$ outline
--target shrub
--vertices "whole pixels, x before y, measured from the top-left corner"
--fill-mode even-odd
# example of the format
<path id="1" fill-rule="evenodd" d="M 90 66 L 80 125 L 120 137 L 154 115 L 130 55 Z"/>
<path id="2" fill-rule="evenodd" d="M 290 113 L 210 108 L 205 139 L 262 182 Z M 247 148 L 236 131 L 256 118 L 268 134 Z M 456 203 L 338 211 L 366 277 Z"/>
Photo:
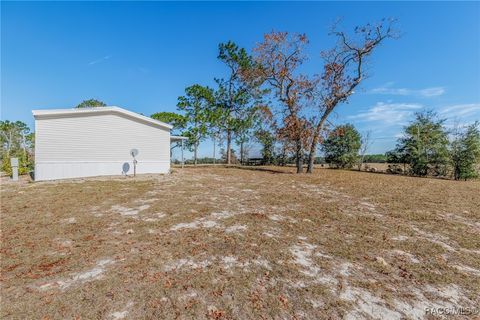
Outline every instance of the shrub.
<path id="1" fill-rule="evenodd" d="M 342 168 L 352 168 L 354 164 L 356 164 L 358 160 L 358 154 L 361 144 L 361 136 L 354 126 L 350 124 L 337 126 L 323 142 L 323 150 L 325 154 L 325 161 L 335 167 Z"/>

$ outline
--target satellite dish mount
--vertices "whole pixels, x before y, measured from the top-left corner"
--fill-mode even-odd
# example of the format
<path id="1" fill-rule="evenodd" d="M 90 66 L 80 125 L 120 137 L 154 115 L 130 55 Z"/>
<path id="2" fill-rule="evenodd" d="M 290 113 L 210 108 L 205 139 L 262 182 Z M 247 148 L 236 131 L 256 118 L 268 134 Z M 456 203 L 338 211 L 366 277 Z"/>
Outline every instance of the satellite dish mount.
<path id="1" fill-rule="evenodd" d="M 139 152 L 136 148 L 130 150 L 130 154 L 133 158 L 134 172 L 134 178 L 136 175 L 136 165 L 138 161 L 137 161 L 135 157 L 137 156 Z"/>

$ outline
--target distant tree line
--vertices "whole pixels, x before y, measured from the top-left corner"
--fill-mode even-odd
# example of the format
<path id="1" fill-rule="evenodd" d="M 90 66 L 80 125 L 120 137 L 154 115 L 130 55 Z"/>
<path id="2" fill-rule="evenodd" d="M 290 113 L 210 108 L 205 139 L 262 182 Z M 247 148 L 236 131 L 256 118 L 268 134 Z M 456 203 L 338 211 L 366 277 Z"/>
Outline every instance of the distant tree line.
<path id="1" fill-rule="evenodd" d="M 415 176 L 426 176 L 451 177 L 457 180 L 465 180 L 478 177 L 480 164 L 480 136 L 479 121 L 464 127 L 457 126 L 452 130 L 447 130 L 444 125 L 445 119 L 439 119 L 435 113 L 431 111 L 415 113 L 415 118 L 409 125 L 404 128 L 403 137 L 399 138 L 395 149 L 388 152 L 384 155 L 366 155 L 362 157 L 359 152 L 362 146 L 362 138 L 353 125 L 349 124 L 337 126 L 329 134 L 322 145 L 326 163 L 335 168 L 353 168 L 356 164 L 361 170 L 361 164 L 371 162 L 386 162 L 390 164 L 386 172 L 400 174 L 407 174 Z"/>
<path id="2" fill-rule="evenodd" d="M 395 149 L 387 152 L 387 162 L 405 166 L 403 171 L 412 175 L 419 176 L 452 176 L 455 180 L 475 178 L 478 177 L 478 173 L 480 158 L 480 134 L 478 121 L 468 126 L 458 126 L 451 130 L 447 130 L 444 125 L 445 119 L 439 119 L 437 115 L 431 111 L 416 113 L 414 121 L 404 128 L 403 137 L 399 138 Z"/>
<path id="3" fill-rule="evenodd" d="M 34 146 L 35 138 L 34 133 L 31 132 L 29 127 L 23 122 L 19 121 L 12 122 L 8 120 L 0 120 L 1 165 L 1 171 L 10 175 L 12 171 L 10 158 L 19 158 L 19 173 L 24 174 L 33 169 L 34 159 Z"/>

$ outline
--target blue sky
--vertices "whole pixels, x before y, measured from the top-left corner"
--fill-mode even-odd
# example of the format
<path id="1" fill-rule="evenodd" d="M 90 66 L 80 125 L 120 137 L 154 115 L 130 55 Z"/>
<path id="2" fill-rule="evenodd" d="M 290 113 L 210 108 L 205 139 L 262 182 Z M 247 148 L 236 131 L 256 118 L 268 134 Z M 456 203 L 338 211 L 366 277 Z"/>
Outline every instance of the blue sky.
<path id="1" fill-rule="evenodd" d="M 21 120 L 33 127 L 32 109 L 73 107 L 84 99 L 94 98 L 147 115 L 160 111 L 175 111 L 177 97 L 183 94 L 185 87 L 195 83 L 213 86 L 213 78 L 225 76 L 226 68 L 216 59 L 218 43 L 231 40 L 250 50 L 261 39 L 263 34 L 273 30 L 306 33 L 310 40 L 308 51 L 309 61 L 303 69 L 310 74 L 321 72 L 320 50 L 331 48 L 335 40 L 328 35 L 329 26 L 340 17 L 343 28 L 348 31 L 356 25 L 377 21 L 384 17 L 396 17 L 403 36 L 399 39 L 385 42 L 369 61 L 369 77 L 347 104 L 341 105 L 331 119 L 335 123 L 352 122 L 362 132 L 372 130 L 373 143 L 368 152 L 384 152 L 394 146 L 396 138 L 416 110 L 433 109 L 449 119 L 448 126 L 454 122 L 467 123 L 480 119 L 480 2 L 206 2 L 72 2 L 53 3 L 1 2 L 1 119 Z M 204 142 L 199 155 L 211 155 L 211 143 Z"/>

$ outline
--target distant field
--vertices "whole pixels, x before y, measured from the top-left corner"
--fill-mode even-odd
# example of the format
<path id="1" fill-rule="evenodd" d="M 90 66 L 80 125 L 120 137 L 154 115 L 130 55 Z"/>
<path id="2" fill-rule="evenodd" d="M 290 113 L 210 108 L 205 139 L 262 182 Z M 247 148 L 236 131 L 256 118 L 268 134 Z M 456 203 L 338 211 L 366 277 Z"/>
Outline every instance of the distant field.
<path id="1" fill-rule="evenodd" d="M 386 171 L 388 167 L 388 163 L 365 163 L 362 168 L 366 168 L 364 167 L 367 166 L 370 168 L 374 168 L 378 170 L 376 171 Z"/>
<path id="2" fill-rule="evenodd" d="M 295 175 L 292 168 L 265 167 L 245 169 L 208 167 L 177 169 L 170 175 L 142 176 L 135 178 L 103 178 L 47 183 L 3 183 L 1 207 L 1 319 L 8 319 L 271 319 L 380 318 L 385 319 L 424 318 L 426 308 L 453 307 L 479 307 L 480 300 L 480 181 L 461 182 L 337 170 L 318 170 L 312 175 Z"/>

